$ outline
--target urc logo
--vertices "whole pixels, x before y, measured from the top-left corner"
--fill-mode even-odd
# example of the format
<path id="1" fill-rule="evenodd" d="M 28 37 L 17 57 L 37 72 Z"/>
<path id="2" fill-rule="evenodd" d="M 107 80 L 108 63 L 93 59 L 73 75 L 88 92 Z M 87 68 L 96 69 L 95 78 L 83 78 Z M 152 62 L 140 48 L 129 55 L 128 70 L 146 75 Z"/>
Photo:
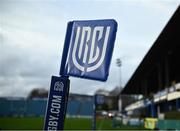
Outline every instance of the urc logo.
<path id="1" fill-rule="evenodd" d="M 94 27 L 94 31 L 91 27 L 87 26 L 85 27 L 77 27 L 75 40 L 74 47 L 72 53 L 72 59 L 74 64 L 79 70 L 89 72 L 97 69 L 102 63 L 105 57 L 107 46 L 110 30 L 110 26 L 108 26 L 105 28 L 102 26 L 98 26 Z M 87 65 L 91 65 L 93 66 L 88 66 L 86 70 L 85 71 L 85 67 L 81 64 L 82 63 Z M 101 51 L 100 48 L 98 46 L 98 44 L 103 44 Z M 80 61 L 82 62 L 78 64 L 78 60 L 82 60 Z M 103 39 L 103 35 L 104 33 L 104 37 Z M 80 36 L 81 33 L 81 38 Z M 80 42 L 78 42 L 79 40 Z M 79 43 L 79 45 L 77 44 Z M 84 52 L 83 50 L 84 48 Z M 89 55 L 88 53 L 89 51 Z M 98 63 L 97 61 L 98 59 Z M 94 64 L 95 63 L 97 64 Z"/>

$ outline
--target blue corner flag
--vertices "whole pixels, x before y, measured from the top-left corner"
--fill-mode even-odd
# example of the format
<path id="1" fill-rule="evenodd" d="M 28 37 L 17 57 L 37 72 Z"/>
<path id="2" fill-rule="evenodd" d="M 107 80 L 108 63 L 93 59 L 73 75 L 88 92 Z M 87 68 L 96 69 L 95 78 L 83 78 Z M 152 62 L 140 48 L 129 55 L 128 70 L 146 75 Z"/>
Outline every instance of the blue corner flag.
<path id="1" fill-rule="evenodd" d="M 77 21 L 73 21 L 68 23 L 68 24 L 65 41 L 63 54 L 62 58 L 61 65 L 60 75 L 71 76 L 79 77 L 89 79 L 104 81 L 106 81 L 109 74 L 109 68 L 113 51 L 116 34 L 117 28 L 117 24 L 115 20 L 111 19 L 108 19 L 104 20 L 99 20 Z"/>

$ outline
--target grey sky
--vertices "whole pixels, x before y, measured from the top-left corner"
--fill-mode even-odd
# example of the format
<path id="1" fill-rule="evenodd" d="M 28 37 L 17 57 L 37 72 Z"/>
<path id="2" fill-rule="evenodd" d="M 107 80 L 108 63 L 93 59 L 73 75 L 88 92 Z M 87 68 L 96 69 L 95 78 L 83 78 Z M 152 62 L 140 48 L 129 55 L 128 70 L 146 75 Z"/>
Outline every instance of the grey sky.
<path id="1" fill-rule="evenodd" d="M 180 2 L 179 0 L 119 0 L 110 1 L 104 0 L 85 1 L 81 0 L 73 1 L 55 1 L 44 1 L 40 0 L 36 1 L 32 0 L 24 1 L 26 0 L 0 0 L 0 53 L 1 51 L 0 60 L 0 96 L 25 96 L 34 88 L 41 87 L 49 89 L 51 75 L 58 75 L 65 35 L 67 22 L 73 20 L 107 19 L 112 18 L 118 22 L 118 28 L 113 57 L 111 62 L 109 78 L 106 83 L 70 77 L 71 83 L 71 92 L 87 94 L 93 94 L 96 89 L 103 88 L 109 90 L 113 89 L 119 82 L 119 70 L 116 66 L 116 59 L 120 57 L 122 60 L 122 71 L 123 85 L 125 85 L 137 67 L 140 62 L 160 33 L 178 6 Z"/>

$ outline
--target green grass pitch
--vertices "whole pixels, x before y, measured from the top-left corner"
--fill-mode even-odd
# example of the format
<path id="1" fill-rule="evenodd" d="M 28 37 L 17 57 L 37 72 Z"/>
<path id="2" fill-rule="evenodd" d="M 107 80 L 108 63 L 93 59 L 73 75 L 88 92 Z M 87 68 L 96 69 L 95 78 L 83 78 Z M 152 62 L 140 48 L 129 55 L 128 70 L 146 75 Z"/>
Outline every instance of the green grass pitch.
<path id="1" fill-rule="evenodd" d="M 17 117 L 3 117 L 5 118 L 0 118 L 0 130 L 14 130 L 12 129 L 18 130 L 22 130 L 20 129 L 27 130 L 41 130 L 43 129 L 43 125 L 44 121 L 43 118 L 37 117 L 27 117 L 23 118 Z M 71 129 L 78 130 L 91 130 L 92 124 L 92 119 L 84 118 L 66 118 L 65 123 L 65 130 L 73 130 Z M 117 130 L 124 129 L 133 130 L 142 129 L 142 127 L 130 126 L 121 126 L 117 128 L 113 128 L 112 125 L 112 120 L 110 119 L 98 119 L 97 122 L 96 129 L 99 130 Z"/>

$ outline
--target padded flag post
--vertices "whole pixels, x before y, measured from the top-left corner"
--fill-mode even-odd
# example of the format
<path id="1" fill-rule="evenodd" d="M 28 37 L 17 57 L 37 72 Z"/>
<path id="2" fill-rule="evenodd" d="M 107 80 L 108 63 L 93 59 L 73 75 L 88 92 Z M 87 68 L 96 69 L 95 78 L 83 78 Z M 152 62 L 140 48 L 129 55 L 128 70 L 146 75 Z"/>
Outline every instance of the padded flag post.
<path id="1" fill-rule="evenodd" d="M 66 114 L 66 110 L 68 98 L 69 91 L 70 79 L 69 81 L 68 77 L 60 77 L 52 76 L 50 89 L 49 93 L 47 106 L 46 111 L 44 127 L 44 130 L 63 130 L 64 126 L 64 121 Z"/>

